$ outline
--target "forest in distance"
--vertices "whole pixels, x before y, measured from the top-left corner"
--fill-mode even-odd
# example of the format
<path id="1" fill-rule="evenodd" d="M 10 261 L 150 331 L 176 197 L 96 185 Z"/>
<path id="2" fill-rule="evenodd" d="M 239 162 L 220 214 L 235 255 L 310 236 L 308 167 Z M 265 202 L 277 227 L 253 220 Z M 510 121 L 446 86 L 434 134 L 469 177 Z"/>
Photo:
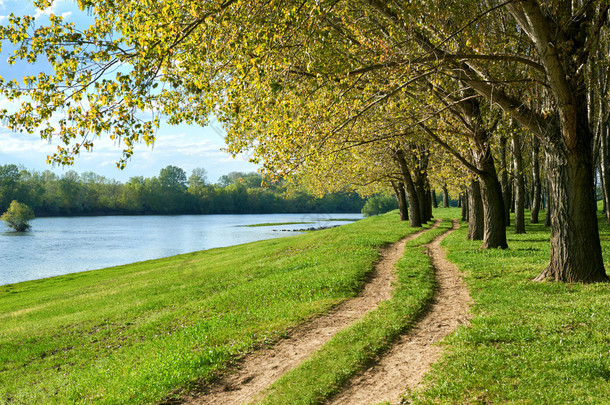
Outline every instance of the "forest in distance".
<path id="1" fill-rule="evenodd" d="M 172 214 L 255 214 L 278 213 L 337 213 L 360 212 L 365 203 L 364 199 L 355 193 L 340 192 L 328 194 L 319 199 L 304 190 L 289 190 L 281 183 L 263 187 L 261 174 L 234 172 L 221 176 L 217 183 L 212 184 L 208 181 L 205 169 L 195 168 L 188 177 L 185 171 L 179 167 L 170 165 L 162 169 L 157 177 L 146 178 L 142 176 L 133 177 L 124 183 L 90 172 L 80 174 L 70 169 L 60 176 L 48 170 L 42 172 L 34 171 L 12 164 L 0 165 L 0 212 L 6 211 L 12 200 L 16 200 L 32 208 L 37 216 L 115 215 Z"/>

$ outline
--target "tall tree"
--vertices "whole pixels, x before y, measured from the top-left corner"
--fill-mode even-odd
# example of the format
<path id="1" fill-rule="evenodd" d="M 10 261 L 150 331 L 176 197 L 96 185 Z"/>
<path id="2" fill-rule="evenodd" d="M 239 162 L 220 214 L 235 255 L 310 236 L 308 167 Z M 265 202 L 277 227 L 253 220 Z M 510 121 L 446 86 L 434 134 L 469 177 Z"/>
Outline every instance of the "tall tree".
<path id="1" fill-rule="evenodd" d="M 525 233 L 525 189 L 523 167 L 523 160 L 521 148 L 520 134 L 516 131 L 512 133 L 513 167 L 514 172 L 515 194 L 515 226 L 514 230 L 515 234 L 521 234 Z"/>
<path id="2" fill-rule="evenodd" d="M 167 116 L 170 123 L 205 123 L 213 110 L 229 128 L 228 140 L 232 151 L 254 147 L 264 158 L 265 167 L 281 176 L 307 162 L 320 148 L 326 151 L 360 143 L 404 136 L 408 127 L 428 119 L 407 103 L 411 93 L 425 93 L 429 85 L 453 81 L 451 107 L 460 107 L 475 144 L 474 167 L 479 173 L 486 220 L 485 246 L 505 247 L 507 242 L 492 224 L 504 228 L 504 203 L 493 159 L 493 109 L 499 108 L 539 138 L 549 158 L 548 173 L 552 216 L 550 264 L 538 279 L 585 282 L 606 280 L 594 208 L 592 136 L 588 114 L 586 69 L 599 45 L 600 32 L 605 31 L 609 2 L 600 0 L 582 2 L 521 0 L 502 3 L 453 0 L 443 2 L 321 1 L 167 1 L 162 4 L 124 0 L 80 1 L 97 18 L 91 27 L 81 31 L 53 16 L 49 27 L 32 28 L 33 18 L 11 18 L 0 36 L 17 47 L 13 60 L 46 58 L 55 73 L 2 82 L 0 90 L 7 99 L 23 98 L 20 111 L 1 114 L 10 128 L 39 133 L 46 139 L 57 136 L 70 145 L 51 158 L 63 163 L 72 163 L 74 153 L 92 147 L 92 135 L 108 134 L 124 143 L 124 155 L 119 166 L 132 154 L 134 141 L 152 142 L 160 116 Z M 384 119 L 385 110 L 401 112 L 404 119 L 398 132 L 398 122 Z M 545 106 L 529 103 L 535 94 L 545 94 Z M 370 132 L 373 124 L 383 130 Z"/>

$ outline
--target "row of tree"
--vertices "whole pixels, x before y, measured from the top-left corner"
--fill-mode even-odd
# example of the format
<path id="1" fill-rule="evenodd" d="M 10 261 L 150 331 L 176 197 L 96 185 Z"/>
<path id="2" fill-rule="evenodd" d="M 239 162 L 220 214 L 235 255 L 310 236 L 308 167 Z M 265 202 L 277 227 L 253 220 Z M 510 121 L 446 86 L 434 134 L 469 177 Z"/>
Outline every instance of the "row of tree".
<path id="1" fill-rule="evenodd" d="M 596 214 L 595 172 L 601 166 L 601 184 L 607 201 L 610 188 L 608 89 L 610 56 L 609 2 L 605 0 L 434 1 L 326 0 L 315 1 L 289 0 L 166 0 L 160 4 L 127 0 L 79 1 L 96 20 L 84 29 L 52 15 L 49 26 L 37 27 L 32 16 L 10 18 L 0 35 L 17 49 L 8 63 L 44 58 L 51 71 L 0 84 L 4 98 L 21 101 L 21 109 L 0 114 L 11 129 L 38 133 L 45 139 L 57 137 L 66 143 L 51 160 L 69 165 L 80 150 L 92 148 L 92 135 L 108 134 L 126 145 L 119 167 L 132 155 L 134 141 L 152 143 L 162 116 L 170 122 L 205 125 L 213 115 L 225 125 L 230 153 L 250 150 L 269 176 L 293 175 L 316 192 L 330 192 L 352 184 L 362 194 L 392 188 L 399 201 L 403 217 L 417 227 L 431 217 L 432 186 L 455 188 L 468 183 L 471 238 L 482 238 L 484 248 L 507 248 L 507 207 L 514 201 L 518 231 L 522 231 L 522 205 L 528 188 L 533 201 L 540 201 L 544 186 L 551 226 L 550 263 L 537 279 L 577 282 L 606 281 Z M 526 189 L 524 155 L 530 156 L 532 178 Z M 514 187 L 509 187 L 508 172 L 514 173 Z"/>
<path id="2" fill-rule="evenodd" d="M 318 199 L 306 191 L 287 191 L 286 186 L 279 184 L 263 188 L 261 174 L 235 172 L 222 176 L 216 184 L 209 184 L 204 168 L 194 169 L 188 178 L 184 170 L 175 166 L 168 166 L 162 169 L 158 176 L 149 178 L 135 177 L 124 183 L 89 172 L 81 174 L 69 170 L 60 176 L 50 171 L 38 172 L 32 171 L 11 164 L 0 166 L 0 212 L 5 212 L 14 199 L 32 208 L 37 216 L 131 214 L 235 214 L 276 213 L 341 212 L 360 212 L 365 201 L 355 193 L 333 193 Z"/>

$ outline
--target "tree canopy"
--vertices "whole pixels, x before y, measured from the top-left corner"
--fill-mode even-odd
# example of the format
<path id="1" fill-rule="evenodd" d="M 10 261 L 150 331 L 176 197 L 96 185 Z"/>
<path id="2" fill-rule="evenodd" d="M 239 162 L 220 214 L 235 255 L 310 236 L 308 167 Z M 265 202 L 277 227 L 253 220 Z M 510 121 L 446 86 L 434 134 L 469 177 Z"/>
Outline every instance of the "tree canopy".
<path id="1" fill-rule="evenodd" d="M 0 216 L 0 219 L 5 222 L 13 229 L 18 232 L 23 232 L 28 230 L 32 227 L 29 222 L 30 221 L 35 218 L 34 213 L 30 207 L 15 200 L 13 200 L 10 205 L 8 209 L 5 213 Z"/>
<path id="2" fill-rule="evenodd" d="M 206 125 L 213 114 L 225 125 L 229 152 L 253 151 L 252 159 L 263 164 L 266 174 L 281 177 L 291 173 L 322 193 L 328 178 L 364 190 L 378 183 L 405 195 L 411 206 L 410 220 L 416 227 L 430 218 L 430 181 L 431 163 L 453 166 L 455 158 L 478 184 L 482 204 L 483 248 L 506 248 L 507 205 L 513 204 L 502 176 L 507 169 L 501 158 L 503 139 L 510 136 L 515 160 L 521 139 L 534 139 L 543 147 L 551 229 L 551 259 L 539 280 L 606 281 L 595 214 L 594 174 L 598 161 L 596 151 L 607 128 L 607 97 L 598 91 L 606 82 L 607 73 L 598 67 L 608 63 L 608 0 L 432 1 L 284 1 L 107 0 L 97 1 L 79 0 L 80 7 L 95 18 L 93 25 L 83 29 L 52 15 L 48 26 L 37 27 L 33 18 L 11 16 L 0 32 L 0 37 L 16 49 L 8 62 L 45 60 L 51 70 L 16 81 L 0 81 L 0 92 L 5 99 L 22 101 L 19 111 L 2 111 L 0 115 L 11 129 L 38 133 L 45 139 L 58 138 L 63 144 L 49 160 L 69 165 L 79 151 L 92 149 L 95 137 L 107 134 L 125 145 L 119 168 L 132 155 L 134 142 L 152 143 L 160 121 Z M 38 7 L 48 7 L 50 0 L 37 0 Z M 518 139 L 511 136 L 516 131 L 526 131 Z"/>

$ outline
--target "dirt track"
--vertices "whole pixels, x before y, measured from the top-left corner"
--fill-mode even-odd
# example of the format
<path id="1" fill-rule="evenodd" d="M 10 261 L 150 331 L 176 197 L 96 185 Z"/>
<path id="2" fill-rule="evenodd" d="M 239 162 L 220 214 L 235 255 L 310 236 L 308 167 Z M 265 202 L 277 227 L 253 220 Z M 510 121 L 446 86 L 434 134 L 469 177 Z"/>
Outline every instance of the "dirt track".
<path id="1" fill-rule="evenodd" d="M 455 266 L 446 260 L 445 254 L 440 245 L 441 241 L 450 233 L 457 228 L 457 221 L 454 220 L 453 229 L 437 238 L 427 245 L 427 253 L 431 258 L 437 281 L 437 289 L 429 309 L 410 332 L 402 337 L 376 365 L 369 369 L 362 375 L 352 380 L 342 393 L 328 403 L 333 405 L 344 404 L 355 405 L 377 403 L 388 401 L 393 404 L 399 403 L 399 396 L 409 390 L 416 388 L 433 363 L 438 359 L 442 348 L 436 343 L 455 330 L 460 324 L 468 323 L 470 296 Z"/>
<path id="2" fill-rule="evenodd" d="M 213 404 L 217 405 L 240 404 L 255 401 L 260 393 L 285 373 L 294 367 L 321 347 L 338 332 L 364 316 L 368 312 L 376 309 L 379 303 L 391 298 L 393 289 L 392 284 L 395 279 L 394 264 L 402 256 L 406 242 L 415 238 L 427 230 L 422 230 L 384 249 L 379 260 L 366 285 L 360 295 L 341 304 L 328 314 L 298 327 L 291 333 L 289 338 L 282 340 L 272 347 L 250 355 L 241 363 L 238 370 L 222 378 L 211 388 L 207 394 L 186 399 L 186 404 Z"/>

